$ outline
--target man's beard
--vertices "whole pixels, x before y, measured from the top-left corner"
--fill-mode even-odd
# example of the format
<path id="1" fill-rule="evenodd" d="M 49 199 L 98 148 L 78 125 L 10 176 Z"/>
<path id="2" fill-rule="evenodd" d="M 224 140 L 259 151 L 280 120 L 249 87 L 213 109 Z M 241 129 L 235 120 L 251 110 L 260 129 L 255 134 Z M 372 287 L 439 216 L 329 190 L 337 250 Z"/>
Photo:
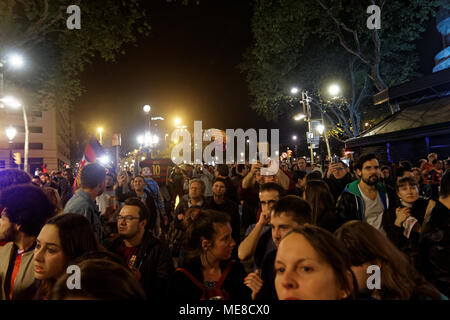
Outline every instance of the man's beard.
<path id="1" fill-rule="evenodd" d="M 379 181 L 379 177 L 376 175 L 372 175 L 367 179 L 362 178 L 363 182 L 370 186 L 376 185 Z M 376 177 L 376 179 L 375 180 L 371 180 L 372 177 Z"/>
<path id="2" fill-rule="evenodd" d="M 0 234 L 0 240 L 3 241 L 8 241 L 6 242 L 14 241 L 16 237 L 16 231 L 14 225 L 15 224 L 11 224 L 9 228 L 2 234 Z"/>

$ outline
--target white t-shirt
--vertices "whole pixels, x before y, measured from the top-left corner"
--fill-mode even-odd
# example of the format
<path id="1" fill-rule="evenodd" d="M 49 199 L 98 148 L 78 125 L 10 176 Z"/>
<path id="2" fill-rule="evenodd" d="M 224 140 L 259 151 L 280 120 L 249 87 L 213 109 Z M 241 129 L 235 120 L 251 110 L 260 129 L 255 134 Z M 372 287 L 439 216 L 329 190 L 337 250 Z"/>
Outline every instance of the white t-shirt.
<path id="1" fill-rule="evenodd" d="M 364 203 L 364 210 L 365 208 L 364 214 L 365 222 L 366 222 L 374 227 L 378 230 L 384 232 L 382 225 L 382 221 L 384 209 L 384 206 L 381 200 L 379 193 L 377 191 L 377 196 L 375 200 L 373 200 L 367 197 L 358 186 Z"/>

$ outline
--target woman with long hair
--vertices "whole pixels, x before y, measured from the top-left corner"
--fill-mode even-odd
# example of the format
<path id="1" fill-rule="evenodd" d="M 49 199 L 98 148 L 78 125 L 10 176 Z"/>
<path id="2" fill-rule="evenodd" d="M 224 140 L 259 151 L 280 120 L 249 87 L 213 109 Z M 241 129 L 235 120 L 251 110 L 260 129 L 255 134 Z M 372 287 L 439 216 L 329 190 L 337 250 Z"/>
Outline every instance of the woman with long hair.
<path id="1" fill-rule="evenodd" d="M 252 273 L 247 276 L 244 267 L 239 262 L 231 260 L 231 253 L 236 244 L 231 235 L 232 231 L 229 217 L 226 213 L 212 210 L 200 210 L 189 216 L 187 221 L 186 241 L 185 239 L 186 258 L 181 268 L 177 268 L 169 286 L 169 296 L 173 299 L 183 301 L 206 300 L 232 300 L 245 301 L 256 295 L 262 286 L 262 281 L 256 273 Z"/>
<path id="2" fill-rule="evenodd" d="M 280 243 L 275 261 L 275 286 L 279 300 L 347 300 L 355 298 L 356 280 L 350 268 L 350 259 L 344 245 L 325 229 L 311 225 L 304 225 L 289 232 Z"/>
<path id="3" fill-rule="evenodd" d="M 335 233 L 336 237 L 343 242 L 350 254 L 352 269 L 357 279 L 358 284 L 358 288 L 360 295 L 381 300 L 411 300 L 415 299 L 424 300 L 434 299 L 439 300 L 443 298 L 439 291 L 422 276 L 416 270 L 408 260 L 407 256 L 400 251 L 385 235 L 370 225 L 360 221 L 349 221 L 340 227 Z M 380 271 L 380 286 L 368 288 L 367 281 L 371 274 L 366 272 L 369 266 L 377 266 Z"/>
<path id="4" fill-rule="evenodd" d="M 42 229 L 37 239 L 34 255 L 34 265 L 35 277 L 38 281 L 37 286 L 38 286 L 37 299 L 48 299 L 52 289 L 58 278 L 66 273 L 67 268 L 73 260 L 90 251 L 98 250 L 98 245 L 93 231 L 90 222 L 82 215 L 70 213 L 56 216 L 48 220 Z"/>
<path id="5" fill-rule="evenodd" d="M 336 214 L 335 204 L 335 200 L 326 182 L 319 180 L 311 180 L 306 182 L 305 191 L 303 195 L 303 199 L 307 201 L 311 205 L 312 211 L 312 224 L 322 227 L 331 232 L 333 232 L 339 227 Z"/>

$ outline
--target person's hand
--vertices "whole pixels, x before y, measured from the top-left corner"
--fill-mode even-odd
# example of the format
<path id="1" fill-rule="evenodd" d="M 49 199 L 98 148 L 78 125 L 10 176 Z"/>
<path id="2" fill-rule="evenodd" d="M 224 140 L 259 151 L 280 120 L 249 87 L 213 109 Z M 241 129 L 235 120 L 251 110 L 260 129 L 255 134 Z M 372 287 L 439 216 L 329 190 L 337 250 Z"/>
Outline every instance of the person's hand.
<path id="1" fill-rule="evenodd" d="M 330 163 L 327 173 L 327 178 L 329 179 L 333 173 L 335 169 L 336 170 L 338 168 L 338 164 L 331 162 L 333 163 Z"/>
<path id="2" fill-rule="evenodd" d="M 261 289 L 263 285 L 263 280 L 260 278 L 258 270 L 254 271 L 256 272 L 249 273 L 245 279 L 244 280 L 244 284 L 252 290 L 252 299 L 254 300 L 256 296 L 259 292 Z"/>
<path id="3" fill-rule="evenodd" d="M 262 224 L 264 226 L 270 222 L 270 210 L 262 210 L 260 216 L 258 223 L 258 224 Z"/>
<path id="4" fill-rule="evenodd" d="M 129 267 L 131 271 L 138 281 L 140 281 L 142 276 L 140 272 L 136 267 L 129 265 Z"/>
<path id="5" fill-rule="evenodd" d="M 126 180 L 126 176 L 124 175 L 120 175 L 118 178 L 118 186 L 121 187 L 125 184 Z"/>
<path id="6" fill-rule="evenodd" d="M 251 167 L 250 174 L 253 176 L 255 176 L 258 171 L 262 168 L 262 164 L 260 163 L 254 163 L 256 164 L 252 164 Z"/>
<path id="7" fill-rule="evenodd" d="M 410 208 L 406 207 L 400 208 L 400 207 L 396 209 L 396 216 L 395 225 L 399 227 L 401 227 L 404 221 L 411 215 L 410 212 Z"/>

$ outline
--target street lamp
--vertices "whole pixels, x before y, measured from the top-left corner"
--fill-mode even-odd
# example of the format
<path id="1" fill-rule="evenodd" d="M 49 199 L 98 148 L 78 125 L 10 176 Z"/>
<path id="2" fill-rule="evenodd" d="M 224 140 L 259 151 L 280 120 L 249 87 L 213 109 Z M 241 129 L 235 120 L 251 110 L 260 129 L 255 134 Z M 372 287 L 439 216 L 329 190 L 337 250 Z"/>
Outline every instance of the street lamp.
<path id="1" fill-rule="evenodd" d="M 303 118 L 305 118 L 308 123 L 308 132 L 311 132 L 311 109 L 309 104 L 310 98 L 307 91 L 301 91 L 302 96 L 302 98 L 301 102 L 303 107 L 303 111 L 302 115 L 306 115 Z M 312 141 L 310 141 L 311 164 L 314 164 Z M 300 92 L 300 90 L 296 87 L 292 87 L 291 90 L 291 94 L 296 95 Z M 299 114 L 298 117 L 300 121 L 301 116 Z"/>
<path id="2" fill-rule="evenodd" d="M 14 109 L 22 108 L 22 111 L 24 120 L 25 134 L 24 155 L 24 171 L 28 173 L 28 162 L 29 140 L 29 135 L 28 120 L 25 107 L 20 101 L 15 98 L 11 96 L 8 96 L 1 99 L 0 100 L 0 101 L 8 107 L 10 107 Z M 0 71 L 0 75 L 1 77 L 1 73 Z"/>
<path id="3" fill-rule="evenodd" d="M 329 94 L 334 98 L 337 98 L 339 95 L 341 91 L 341 89 L 339 85 L 337 84 L 331 84 L 328 89 Z"/>
<path id="4" fill-rule="evenodd" d="M 292 89 L 291 87 L 291 93 L 295 95 L 299 92 L 299 89 L 297 87 L 293 87 Z"/>
<path id="5" fill-rule="evenodd" d="M 103 129 L 102 127 L 98 127 L 97 130 L 99 133 L 99 141 L 101 145 L 103 145 L 102 140 L 102 135 Z"/>
<path id="6" fill-rule="evenodd" d="M 6 129 L 6 134 L 8 138 L 9 142 L 10 156 L 10 168 L 14 167 L 13 166 L 13 140 L 16 135 L 16 130 L 14 127 L 10 126 Z"/>
<path id="7" fill-rule="evenodd" d="M 146 114 L 147 112 L 147 114 L 151 111 L 151 107 L 148 105 L 144 105 L 143 109 Z"/>
<path id="8" fill-rule="evenodd" d="M 305 115 L 301 113 L 300 113 L 296 115 L 295 114 L 294 119 L 295 121 L 299 121 L 307 117 L 305 116 L 307 115 Z"/>
<path id="9" fill-rule="evenodd" d="M 293 136 L 292 137 L 292 138 L 294 141 L 297 140 L 297 136 L 295 135 Z"/>
<path id="10" fill-rule="evenodd" d="M 319 124 L 316 128 L 317 132 L 321 135 L 323 134 L 325 128 L 323 124 Z"/>
<path id="11" fill-rule="evenodd" d="M 0 57 L 0 98 L 3 97 L 4 93 L 4 80 L 3 71 L 5 64 L 7 64 L 11 66 L 15 69 L 17 69 L 21 68 L 24 64 L 24 60 L 22 56 L 18 54 L 11 54 L 5 59 L 1 59 Z M 0 103 L 0 107 L 3 108 L 3 104 Z"/>
<path id="12" fill-rule="evenodd" d="M 24 61 L 23 56 L 22 56 L 18 54 L 10 54 L 8 58 L 8 64 L 9 64 L 15 68 L 22 68 L 24 64 Z"/>

